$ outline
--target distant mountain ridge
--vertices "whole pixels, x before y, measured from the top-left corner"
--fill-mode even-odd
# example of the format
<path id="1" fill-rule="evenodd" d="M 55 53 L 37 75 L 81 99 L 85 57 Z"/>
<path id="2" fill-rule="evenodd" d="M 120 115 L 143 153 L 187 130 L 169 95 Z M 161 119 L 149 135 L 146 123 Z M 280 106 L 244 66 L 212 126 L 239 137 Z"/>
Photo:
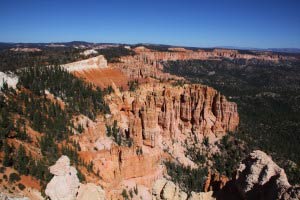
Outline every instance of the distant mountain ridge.
<path id="1" fill-rule="evenodd" d="M 91 47 L 95 45 L 108 45 L 106 44 L 112 45 L 110 44 L 119 45 L 127 45 L 136 47 L 137 46 L 149 46 L 166 48 L 177 47 L 181 47 L 189 49 L 214 49 L 218 48 L 231 49 L 240 50 L 261 51 L 268 51 L 282 53 L 300 53 L 300 48 L 258 48 L 246 47 L 226 46 L 204 47 L 194 47 L 190 46 L 172 45 L 161 44 L 143 43 L 132 44 L 120 43 L 97 43 L 82 41 L 73 41 L 69 42 L 48 42 L 42 43 L 44 42 L 38 43 L 22 43 L 16 42 L 18 43 L 10 42 L 0 42 L 0 48 L 10 48 L 18 46 L 19 47 L 43 47 L 51 45 L 64 45 L 65 47 L 69 47 L 83 45 L 87 47 Z"/>

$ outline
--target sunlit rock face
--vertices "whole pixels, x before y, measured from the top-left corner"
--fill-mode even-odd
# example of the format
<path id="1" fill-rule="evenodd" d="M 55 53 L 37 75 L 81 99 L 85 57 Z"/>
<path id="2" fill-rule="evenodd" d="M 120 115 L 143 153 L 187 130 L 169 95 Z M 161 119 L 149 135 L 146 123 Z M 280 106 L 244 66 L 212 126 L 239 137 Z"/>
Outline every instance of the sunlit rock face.
<path id="1" fill-rule="evenodd" d="M 94 185 L 96 184 L 90 183 L 86 183 L 88 184 L 84 184 L 80 185 L 80 187 L 78 191 L 77 200 L 104 200 L 105 198 L 105 193 L 103 189 L 99 186 Z"/>
<path id="2" fill-rule="evenodd" d="M 177 78 L 169 74 L 163 73 L 163 62 L 169 61 L 188 60 L 198 60 L 221 59 L 225 58 L 230 59 L 243 59 L 247 60 L 252 59 L 256 59 L 260 61 L 266 61 L 277 62 L 281 60 L 291 59 L 290 58 L 283 56 L 272 54 L 265 52 L 258 54 L 241 54 L 238 50 L 222 49 L 215 49 L 211 51 L 198 50 L 194 51 L 181 48 L 170 48 L 169 51 L 157 51 L 151 50 L 143 46 L 140 46 L 133 49 L 136 54 L 133 56 L 125 56 L 120 59 L 121 62 L 111 64 L 116 68 L 120 69 L 131 78 L 135 79 L 149 77 L 154 77 L 162 79 Z"/>
<path id="3" fill-rule="evenodd" d="M 50 197 L 51 200 L 75 200 L 76 198 L 76 194 L 78 190 L 80 184 L 79 180 L 77 176 L 77 171 L 74 167 L 70 166 L 70 161 L 68 157 L 66 156 L 61 156 L 54 165 L 50 167 L 50 173 L 54 175 L 54 176 L 48 184 L 45 191 L 46 195 Z"/>
<path id="4" fill-rule="evenodd" d="M 70 72 L 81 71 L 85 70 L 100 69 L 107 68 L 107 61 L 103 55 L 100 55 L 95 57 L 83 60 L 71 63 L 69 63 L 61 66 Z"/>
<path id="5" fill-rule="evenodd" d="M 4 83 L 5 83 L 9 86 L 7 87 L 11 87 L 15 89 L 18 82 L 18 76 L 14 75 L 16 74 L 10 73 L 5 72 L 7 73 L 5 73 L 0 71 L 0 88 L 2 88 Z"/>
<path id="6" fill-rule="evenodd" d="M 279 167 L 276 163 L 274 163 L 270 156 L 261 151 L 257 150 L 251 153 L 246 159 L 242 161 L 239 167 L 237 175 L 237 184 L 241 190 L 245 192 L 249 198 L 259 197 L 259 196 L 265 199 L 280 199 L 287 189 L 291 187 L 289 183 L 286 175 L 283 169 Z"/>
<path id="7" fill-rule="evenodd" d="M 79 180 L 77 176 L 77 171 L 74 167 L 70 166 L 70 159 L 66 156 L 61 156 L 54 165 L 50 167 L 50 173 L 54 175 L 54 176 L 48 184 L 46 188 L 45 193 L 51 200 L 94 200 L 92 199 L 99 200 L 105 200 L 105 192 L 101 187 L 91 183 L 84 184 L 80 184 Z"/>
<path id="8" fill-rule="evenodd" d="M 217 199 L 223 200 L 232 199 L 247 199 L 254 200 L 258 199 L 271 200 L 292 200 L 300 199 L 300 186 L 291 186 L 288 181 L 287 177 L 283 169 L 278 166 L 267 154 L 259 150 L 251 152 L 248 157 L 241 162 L 239 167 L 237 170 L 237 174 L 234 180 L 229 181 L 222 190 L 216 193 Z"/>
<path id="9" fill-rule="evenodd" d="M 189 196 L 187 193 L 180 189 L 180 187 L 173 182 L 165 179 L 164 178 L 156 181 L 153 186 L 152 190 L 152 194 L 153 200 L 216 200 L 213 196 L 213 192 L 198 192 L 200 193 L 192 192 Z"/>
<path id="10" fill-rule="evenodd" d="M 236 104 L 232 102 L 227 101 L 225 97 L 212 88 L 201 85 L 185 85 L 181 87 L 174 86 L 167 84 L 154 83 L 140 86 L 138 90 L 133 93 L 114 94 L 107 99 L 109 105 L 112 113 L 118 120 L 118 125 L 132 137 L 136 145 L 147 145 L 153 147 L 157 145 L 161 145 L 162 140 L 167 144 L 169 140 L 175 142 L 183 139 L 191 134 L 194 135 L 201 141 L 204 136 L 209 137 L 213 140 L 226 134 L 226 132 L 235 131 L 239 122 L 239 118 Z"/>

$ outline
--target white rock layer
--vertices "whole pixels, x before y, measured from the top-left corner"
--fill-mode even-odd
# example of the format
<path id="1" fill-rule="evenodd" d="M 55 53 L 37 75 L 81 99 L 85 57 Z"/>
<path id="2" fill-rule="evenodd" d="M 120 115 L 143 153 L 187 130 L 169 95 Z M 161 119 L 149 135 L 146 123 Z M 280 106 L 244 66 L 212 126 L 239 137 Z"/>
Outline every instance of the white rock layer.
<path id="1" fill-rule="evenodd" d="M 101 55 L 91 58 L 75 62 L 62 65 L 64 68 L 70 72 L 86 70 L 95 69 L 103 68 L 107 68 L 107 61 L 103 55 Z"/>
<path id="2" fill-rule="evenodd" d="M 4 82 L 6 82 L 7 83 L 9 87 L 11 87 L 15 89 L 18 82 L 18 78 L 15 74 L 11 73 L 5 73 L 0 71 L 0 88 L 2 87 Z"/>
<path id="3" fill-rule="evenodd" d="M 51 200 L 75 200 L 76 198 L 76 194 L 78 190 L 80 184 L 79 180 L 77 176 L 77 171 L 74 167 L 70 166 L 70 161 L 68 157 L 66 156 L 61 156 L 54 165 L 50 167 L 50 171 L 54 176 L 51 180 L 47 185 L 45 192 L 47 196 L 49 196 Z"/>
<path id="4" fill-rule="evenodd" d="M 77 171 L 74 167 L 70 166 L 70 159 L 66 156 L 61 156 L 54 165 L 49 168 L 51 173 L 55 176 L 51 180 L 47 185 L 45 192 L 48 197 L 52 200 L 105 200 L 105 191 L 99 186 L 94 185 L 96 184 L 90 183 L 84 184 L 80 184 L 79 180 L 77 176 Z"/>

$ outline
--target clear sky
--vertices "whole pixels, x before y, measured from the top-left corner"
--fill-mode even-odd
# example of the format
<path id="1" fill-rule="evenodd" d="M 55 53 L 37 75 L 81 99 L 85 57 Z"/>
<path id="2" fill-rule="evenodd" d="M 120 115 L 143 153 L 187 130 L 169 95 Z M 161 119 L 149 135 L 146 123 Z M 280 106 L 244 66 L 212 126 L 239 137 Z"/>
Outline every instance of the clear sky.
<path id="1" fill-rule="evenodd" d="M 300 48 L 300 0 L 104 0 L 6 0 L 0 0 L 0 42 L 63 42 L 76 40 L 94 42 L 131 43 L 154 43 L 205 47 L 220 46 L 253 47 L 264 48 L 283 47 Z"/>

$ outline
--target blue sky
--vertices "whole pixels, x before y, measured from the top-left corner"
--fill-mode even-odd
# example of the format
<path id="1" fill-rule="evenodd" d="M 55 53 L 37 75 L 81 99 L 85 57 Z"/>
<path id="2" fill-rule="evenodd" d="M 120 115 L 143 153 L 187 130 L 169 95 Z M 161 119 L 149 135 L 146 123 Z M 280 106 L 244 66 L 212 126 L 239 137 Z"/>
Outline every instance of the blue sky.
<path id="1" fill-rule="evenodd" d="M 78 40 L 93 42 L 139 43 L 155 43 L 204 47 L 221 46 L 253 47 L 264 48 L 282 47 L 300 48 L 300 0 L 146 0 L 86 0 L 82 1 L 70 0 L 0 0 L 0 42 L 57 42 Z"/>

